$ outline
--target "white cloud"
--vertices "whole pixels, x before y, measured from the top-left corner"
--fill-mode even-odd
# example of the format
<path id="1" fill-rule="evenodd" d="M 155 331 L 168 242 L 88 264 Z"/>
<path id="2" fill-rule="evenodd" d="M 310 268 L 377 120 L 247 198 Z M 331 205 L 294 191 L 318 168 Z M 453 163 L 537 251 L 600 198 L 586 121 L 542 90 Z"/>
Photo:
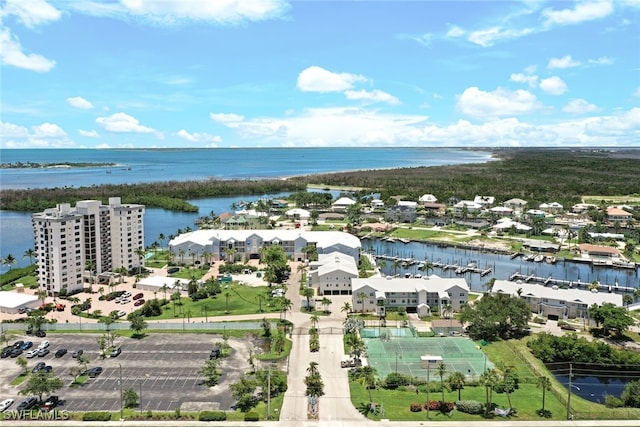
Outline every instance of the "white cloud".
<path id="1" fill-rule="evenodd" d="M 542 15 L 545 19 L 545 24 L 548 25 L 555 24 L 562 25 L 577 24 L 583 22 L 602 18 L 607 16 L 613 12 L 613 7 L 610 1 L 599 1 L 595 2 L 591 2 L 577 3 L 574 9 L 553 10 L 551 8 L 543 10 Z"/>
<path id="2" fill-rule="evenodd" d="M 573 99 L 566 105 L 562 108 L 562 111 L 567 113 L 574 114 L 582 114 L 592 112 L 597 110 L 597 106 L 588 102 L 583 99 Z"/>
<path id="3" fill-rule="evenodd" d="M 195 21 L 223 25 L 232 25 L 274 19 L 286 15 L 290 7 L 288 2 L 281 0 L 217 0 L 213 1 L 191 0 L 121 0 L 119 4 L 104 4 L 96 2 L 85 2 L 69 6 L 78 10 L 100 16 L 109 16 L 124 19 L 128 16 L 132 16 L 141 20 L 160 25 L 173 25 Z"/>
<path id="4" fill-rule="evenodd" d="M 394 96 L 383 91 L 377 90 L 370 91 L 362 90 L 357 91 L 351 90 L 346 90 L 345 93 L 346 98 L 350 100 L 359 100 L 375 102 L 383 102 L 387 103 L 391 105 L 397 105 L 401 103 L 398 98 Z"/>
<path id="5" fill-rule="evenodd" d="M 56 124 L 46 122 L 39 125 L 35 125 L 29 128 L 11 123 L 4 122 L 0 122 L 0 147 L 5 148 L 59 148 L 70 147 L 74 145 L 73 141 L 69 138 L 66 132 Z"/>
<path id="6" fill-rule="evenodd" d="M 430 46 L 432 41 L 434 37 L 431 33 L 425 33 L 417 35 L 411 34 L 400 34 L 395 37 L 401 40 L 411 40 L 416 42 L 423 46 L 428 47 Z"/>
<path id="7" fill-rule="evenodd" d="M 561 58 L 552 58 L 549 62 L 547 66 L 548 69 L 563 69 L 580 66 L 580 62 L 574 61 L 570 55 L 567 55 Z"/>
<path id="8" fill-rule="evenodd" d="M 516 39 L 526 35 L 531 34 L 534 30 L 529 28 L 519 29 L 512 29 L 508 28 L 506 29 L 499 27 L 494 27 L 486 29 L 475 31 L 470 34 L 468 40 L 473 43 L 485 47 L 489 47 L 494 45 L 496 41 L 507 39 Z"/>
<path id="9" fill-rule="evenodd" d="M 25 54 L 20 43 L 11 33 L 6 27 L 0 33 L 0 58 L 3 64 L 38 72 L 48 72 L 56 65 L 55 61 L 50 60 L 39 54 Z"/>
<path id="10" fill-rule="evenodd" d="M 311 66 L 302 71 L 298 77 L 297 86 L 299 90 L 306 92 L 320 92 L 322 93 L 344 91 L 352 88 L 353 84 L 357 82 L 364 82 L 368 80 L 363 76 L 347 73 L 335 73 L 317 66 Z"/>
<path id="11" fill-rule="evenodd" d="M 600 65 L 610 65 L 614 63 L 613 59 L 608 57 L 600 57 L 596 59 L 590 59 L 588 60 L 589 64 Z"/>
<path id="12" fill-rule="evenodd" d="M 464 36 L 466 32 L 465 31 L 465 30 L 460 27 L 456 25 L 454 25 L 450 27 L 445 36 L 453 38 L 458 38 Z"/>
<path id="13" fill-rule="evenodd" d="M 640 97 L 640 86 L 638 87 L 637 87 L 633 94 L 634 97 Z"/>
<path id="14" fill-rule="evenodd" d="M 91 109 L 95 106 L 89 101 L 81 97 L 70 97 L 66 99 L 67 103 L 73 107 L 81 109 Z"/>
<path id="15" fill-rule="evenodd" d="M 222 137 L 205 133 L 190 133 L 182 128 L 181 130 L 177 132 L 178 136 L 190 142 L 199 143 L 206 143 L 211 144 L 208 146 L 214 146 L 222 141 Z"/>
<path id="16" fill-rule="evenodd" d="M 12 15 L 16 16 L 19 22 L 29 28 L 33 28 L 37 26 L 58 20 L 61 16 L 61 12 L 44 0 L 6 0 L 5 5 L 0 12 L 2 17 Z"/>
<path id="17" fill-rule="evenodd" d="M 121 113 L 116 113 L 106 117 L 98 117 L 95 122 L 109 132 L 120 133 L 155 133 L 159 139 L 162 135 L 154 129 L 140 124 L 138 120 L 128 114 L 120 112 Z"/>
<path id="18" fill-rule="evenodd" d="M 244 116 L 236 114 L 230 113 L 211 113 L 210 116 L 211 119 L 222 124 L 234 123 L 235 122 L 240 122 L 244 120 Z"/>
<path id="19" fill-rule="evenodd" d="M 514 73 L 510 75 L 510 80 L 515 82 L 528 84 L 531 88 L 536 87 L 538 79 L 538 75 L 534 75 L 519 73 Z"/>
<path id="20" fill-rule="evenodd" d="M 463 113 L 475 117 L 495 117 L 526 114 L 541 108 L 541 105 L 535 95 L 525 90 L 510 91 L 502 88 L 499 88 L 492 92 L 483 91 L 476 87 L 469 87 L 458 97 L 456 108 Z"/>
<path id="21" fill-rule="evenodd" d="M 545 92 L 554 95 L 559 95 L 564 94 L 567 90 L 567 86 L 565 82 L 560 78 L 556 76 L 551 77 L 546 79 L 542 79 L 540 82 L 540 88 Z"/>
<path id="22" fill-rule="evenodd" d="M 78 131 L 82 136 L 91 138 L 95 138 L 99 137 L 99 134 L 94 130 L 85 130 L 79 129 Z"/>

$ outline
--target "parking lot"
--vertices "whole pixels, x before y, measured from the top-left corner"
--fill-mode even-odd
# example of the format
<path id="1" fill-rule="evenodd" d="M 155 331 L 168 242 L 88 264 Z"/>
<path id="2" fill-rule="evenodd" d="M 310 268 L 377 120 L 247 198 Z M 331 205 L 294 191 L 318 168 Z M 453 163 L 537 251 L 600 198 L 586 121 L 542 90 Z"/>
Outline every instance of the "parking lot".
<path id="1" fill-rule="evenodd" d="M 99 334 L 50 334 L 45 338 L 19 336 L 15 339 L 32 340 L 36 348 L 43 339 L 49 340 L 51 352 L 47 356 L 28 359 L 29 370 L 40 361 L 52 366 L 54 374 L 63 380 L 65 384 L 57 393 L 64 402 L 63 408 L 72 411 L 120 411 L 120 390 L 133 389 L 141 398 L 141 411 L 172 411 L 179 409 L 186 411 L 211 410 L 229 410 L 235 402 L 229 391 L 229 384 L 237 381 L 249 368 L 249 350 L 256 346 L 255 340 L 230 338 L 228 342 L 233 349 L 231 356 L 220 360 L 222 375 L 217 386 L 210 388 L 203 385 L 204 379 L 198 373 L 208 359 L 214 343 L 222 341 L 220 336 L 208 334 L 150 334 L 141 340 L 118 337 L 115 344 L 121 346 L 122 352 L 118 357 L 101 359 L 98 343 Z M 14 357 L 0 359 L 0 399 L 13 398 L 18 402 L 25 398 L 18 394 L 20 387 L 10 387 L 9 383 L 21 372 Z M 83 349 L 90 360 L 88 368 L 99 366 L 104 370 L 97 378 L 91 378 L 81 387 L 69 387 L 73 379 L 69 369 L 79 364 L 71 355 L 75 349 Z M 65 348 L 69 351 L 61 359 L 53 356 L 59 348 Z"/>

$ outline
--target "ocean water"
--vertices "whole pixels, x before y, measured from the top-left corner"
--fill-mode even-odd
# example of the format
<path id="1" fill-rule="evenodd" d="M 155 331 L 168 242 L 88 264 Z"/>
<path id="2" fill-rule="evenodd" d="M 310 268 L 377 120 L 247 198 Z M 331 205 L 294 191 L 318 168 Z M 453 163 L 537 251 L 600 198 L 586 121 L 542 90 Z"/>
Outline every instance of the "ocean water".
<path id="1" fill-rule="evenodd" d="M 169 180 L 234 179 L 251 179 L 284 177 L 329 172 L 485 162 L 491 160 L 491 153 L 461 149 L 413 148 L 279 148 L 275 149 L 194 149 L 152 150 L 40 149 L 0 150 L 0 163 L 59 163 L 63 162 L 100 164 L 113 163 L 118 166 L 71 168 L 32 168 L 0 169 L 0 189 L 48 188 L 165 181 Z M 232 203 L 249 199 L 241 196 L 189 201 L 201 208 L 198 214 L 166 211 L 161 209 L 148 209 L 145 218 L 145 245 L 151 245 L 161 233 L 167 236 L 187 227 L 195 228 L 194 221 L 198 216 L 214 211 L 218 213 L 229 211 Z M 30 259 L 22 257 L 25 251 L 34 247 L 30 213 L 0 211 L 0 256 L 5 257 L 10 253 L 17 261 L 16 266 L 27 266 Z M 0 273 L 9 268 L 0 265 Z M 287 194 L 278 194 L 271 197 L 281 197 Z"/>
<path id="2" fill-rule="evenodd" d="M 276 178 L 338 171 L 363 170 L 486 162 L 491 159 L 491 152 L 443 148 L 243 148 L 239 149 L 186 149 L 142 150 L 51 149 L 37 150 L 29 149 L 1 150 L 0 161 L 6 163 L 28 162 L 41 164 L 67 162 L 101 164 L 115 164 L 111 166 L 72 168 L 36 168 L 0 169 L 0 185 L 2 189 L 46 188 L 168 181 L 166 180 L 244 179 Z"/>

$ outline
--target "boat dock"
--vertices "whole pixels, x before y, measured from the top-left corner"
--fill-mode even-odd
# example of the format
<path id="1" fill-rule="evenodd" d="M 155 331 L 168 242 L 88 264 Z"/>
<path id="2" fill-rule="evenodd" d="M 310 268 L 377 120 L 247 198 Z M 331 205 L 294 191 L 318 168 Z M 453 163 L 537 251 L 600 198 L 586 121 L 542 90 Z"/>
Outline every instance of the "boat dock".
<path id="1" fill-rule="evenodd" d="M 582 282 L 579 280 L 572 280 L 556 279 L 550 276 L 548 277 L 544 277 L 536 276 L 532 274 L 529 275 L 516 272 L 509 277 L 509 281 L 518 281 L 539 283 L 544 285 L 559 286 L 578 289 L 581 288 L 589 289 L 594 285 L 590 282 Z M 609 292 L 632 293 L 636 290 L 636 288 L 623 286 L 619 286 L 617 283 L 613 285 L 609 285 L 598 282 L 598 290 Z"/>

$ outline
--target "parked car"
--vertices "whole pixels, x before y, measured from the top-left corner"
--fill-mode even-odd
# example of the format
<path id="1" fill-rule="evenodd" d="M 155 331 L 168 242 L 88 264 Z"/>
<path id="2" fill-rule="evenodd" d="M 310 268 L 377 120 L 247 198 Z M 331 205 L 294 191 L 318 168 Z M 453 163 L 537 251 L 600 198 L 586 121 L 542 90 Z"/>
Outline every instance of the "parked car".
<path id="1" fill-rule="evenodd" d="M 121 310 L 117 312 L 117 315 L 119 318 L 125 316 L 126 314 L 127 313 L 123 310 Z"/>
<path id="2" fill-rule="evenodd" d="M 28 410 L 32 408 L 37 404 L 38 400 L 36 397 L 32 396 L 25 399 L 18 405 L 16 409 L 19 410 Z"/>
<path id="3" fill-rule="evenodd" d="M 41 330 L 37 330 L 35 333 L 35 336 L 41 338 L 46 336 L 46 332 Z"/>
<path id="4" fill-rule="evenodd" d="M 19 356 L 23 353 L 23 350 L 20 348 L 14 348 L 11 352 L 10 356 L 13 358 L 15 358 Z"/>
<path id="5" fill-rule="evenodd" d="M 48 340 L 45 340 L 41 342 L 38 347 L 39 349 L 48 348 L 50 344 Z"/>
<path id="6" fill-rule="evenodd" d="M 31 341 L 25 341 L 21 346 L 20 348 L 24 351 L 25 351 L 32 347 L 33 346 L 33 342 Z"/>
<path id="7" fill-rule="evenodd" d="M 21 347 L 24 343 L 25 342 L 21 340 L 17 340 L 19 341 L 14 342 L 13 347 L 14 349 L 21 348 Z"/>
<path id="8" fill-rule="evenodd" d="M 1 359 L 2 358 L 6 358 L 10 356 L 13 350 L 13 347 L 11 346 L 9 347 L 4 348 L 0 354 Z"/>
<path id="9" fill-rule="evenodd" d="M 120 355 L 122 350 L 121 351 L 121 347 L 117 346 L 119 347 L 113 347 L 111 348 L 110 357 L 116 357 Z"/>
<path id="10" fill-rule="evenodd" d="M 26 357 L 28 358 L 32 358 L 37 356 L 39 351 L 39 349 L 35 348 L 37 349 L 33 349 L 28 352 L 27 351 Z"/>
<path id="11" fill-rule="evenodd" d="M 103 370 L 103 368 L 101 367 L 94 367 L 90 369 L 88 373 L 89 378 L 95 378 L 100 375 Z"/>
<path id="12" fill-rule="evenodd" d="M 122 300 L 121 299 L 120 304 L 125 305 L 123 304 L 127 304 L 131 302 L 131 300 L 127 298 L 126 298 Z"/>
<path id="13" fill-rule="evenodd" d="M 139 306 L 144 304 L 145 302 L 145 300 L 143 299 L 139 299 L 134 302 L 134 306 Z"/>
<path id="14" fill-rule="evenodd" d="M 44 369 L 46 366 L 45 362 L 38 362 L 32 369 L 31 373 L 37 373 Z"/>
<path id="15" fill-rule="evenodd" d="M 59 397 L 57 396 L 50 396 L 44 403 L 41 408 L 42 411 L 49 411 L 55 408 L 59 403 Z"/>
<path id="16" fill-rule="evenodd" d="M 576 328 L 573 326 L 569 324 L 562 324 L 559 327 L 561 328 L 559 329 L 571 331 L 576 331 Z"/>
<path id="17" fill-rule="evenodd" d="M 63 357 L 67 352 L 67 349 L 65 348 L 61 348 L 56 351 L 55 356 L 57 358 Z"/>
<path id="18" fill-rule="evenodd" d="M 50 350 L 47 348 L 42 348 L 38 350 L 37 356 L 39 357 L 43 357 L 49 354 Z"/>
<path id="19" fill-rule="evenodd" d="M 81 349 L 77 349 L 72 353 L 72 357 L 75 358 L 76 358 L 82 355 L 83 354 L 83 350 Z"/>
<path id="20" fill-rule="evenodd" d="M 134 297 L 133 295 L 133 300 L 138 300 L 144 297 L 144 294 L 142 293 L 137 293 Z"/>
<path id="21" fill-rule="evenodd" d="M 0 402 L 0 412 L 2 412 L 6 410 L 13 405 L 14 401 L 14 399 L 7 399 Z"/>

